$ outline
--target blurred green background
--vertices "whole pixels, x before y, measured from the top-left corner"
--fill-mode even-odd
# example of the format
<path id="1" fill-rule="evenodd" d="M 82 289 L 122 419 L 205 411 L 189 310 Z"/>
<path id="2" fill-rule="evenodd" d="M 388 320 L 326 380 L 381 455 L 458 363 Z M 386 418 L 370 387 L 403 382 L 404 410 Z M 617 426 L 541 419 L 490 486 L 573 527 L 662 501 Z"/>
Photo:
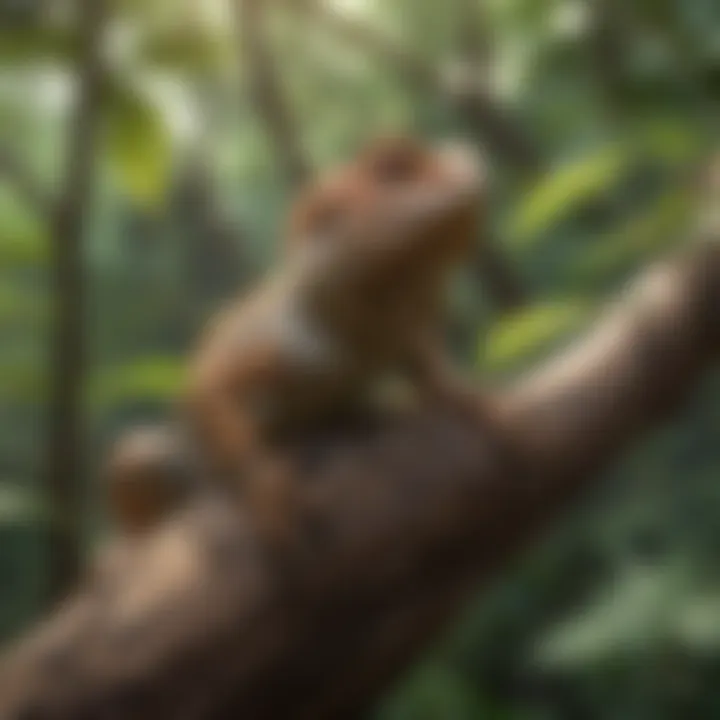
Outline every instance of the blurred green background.
<path id="1" fill-rule="evenodd" d="M 90 23 L 82 3 L 71 0 L 0 0 L 0 639 L 21 633 L 47 605 L 46 580 L 56 560 L 50 526 L 89 552 L 105 531 L 95 476 L 101 451 L 120 427 L 163 416 L 182 381 L 185 355 L 205 317 L 225 297 L 262 272 L 273 261 L 285 208 L 297 184 L 314 169 L 347 158 L 375 133 L 400 127 L 430 138 L 465 137 L 483 149 L 492 166 L 491 251 L 483 253 L 453 293 L 450 341 L 463 361 L 490 382 L 511 379 L 585 328 L 605 299 L 655 256 L 686 241 L 704 211 L 699 172 L 720 140 L 720 3 L 716 0 L 338 0 L 115 0 Z M 466 615 L 378 709 L 381 720 L 612 718 L 720 718 L 720 385 L 710 383 L 674 424 L 632 452 L 574 516 L 473 603 Z M 62 492 L 75 494 L 64 513 L 52 500 L 59 475 L 46 469 L 58 416 L 47 411 L 62 400 L 82 402 L 81 451 L 62 466 L 84 470 Z M 74 387 L 64 385 L 51 329 L 64 307 L 85 340 L 85 364 Z M 85 279 L 78 304 L 62 305 L 62 277 Z M 85 168 L 86 188 L 73 170 L 85 132 L 92 163 Z M 68 225 L 59 208 L 73 207 L 86 224 Z M 78 277 L 71 272 L 73 252 L 85 263 Z"/>

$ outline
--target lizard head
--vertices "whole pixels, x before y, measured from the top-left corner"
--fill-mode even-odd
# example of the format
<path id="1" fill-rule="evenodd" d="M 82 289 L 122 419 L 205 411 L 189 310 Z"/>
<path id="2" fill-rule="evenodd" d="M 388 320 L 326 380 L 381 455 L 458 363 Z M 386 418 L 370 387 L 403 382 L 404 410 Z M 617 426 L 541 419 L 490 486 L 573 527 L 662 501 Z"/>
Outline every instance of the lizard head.
<path id="1" fill-rule="evenodd" d="M 284 247 L 288 253 L 319 243 L 348 242 L 348 238 L 364 237 L 366 242 L 379 241 L 389 233 L 422 232 L 429 236 L 429 244 L 439 256 L 463 254 L 470 249 L 483 207 L 486 187 L 484 165 L 472 148 L 458 143 L 430 145 L 408 136 L 382 137 L 370 143 L 350 162 L 325 172 L 301 192 L 290 212 Z M 347 232 L 363 228 L 366 232 Z"/>

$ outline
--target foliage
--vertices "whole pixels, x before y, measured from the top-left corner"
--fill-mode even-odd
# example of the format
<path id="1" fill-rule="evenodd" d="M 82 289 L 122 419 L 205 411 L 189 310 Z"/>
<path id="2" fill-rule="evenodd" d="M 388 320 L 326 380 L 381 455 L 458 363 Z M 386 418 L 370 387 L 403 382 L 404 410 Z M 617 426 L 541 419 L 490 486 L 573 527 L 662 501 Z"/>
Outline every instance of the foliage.
<path id="1" fill-rule="evenodd" d="M 486 361 L 491 369 L 498 369 L 511 367 L 519 362 L 536 357 L 576 331 L 588 313 L 586 304 L 575 300 L 559 300 L 551 302 L 539 303 L 501 320 L 493 326 L 485 343 Z"/>
<path id="2" fill-rule="evenodd" d="M 663 250 L 685 241 L 699 215 L 697 169 L 720 140 L 719 5 L 712 0 L 629 0 L 611 3 L 611 53 L 603 55 L 593 4 L 574 0 L 382 0 L 327 0 L 337 12 L 372 27 L 437 73 L 461 57 L 537 146 L 546 166 L 536 173 L 517 172 L 501 161 L 494 164 L 492 217 L 500 245 L 528 285 L 529 304 L 481 329 L 488 312 L 478 293 L 464 301 L 459 326 L 475 328 L 467 359 L 497 374 L 517 374 L 580 333 L 608 293 Z M 201 321 L 229 286 L 241 287 L 272 260 L 289 188 L 266 121 L 246 93 L 250 82 L 237 42 L 231 5 L 224 0 L 116 0 L 108 40 L 109 77 L 103 97 L 101 176 L 90 218 L 86 257 L 89 364 L 85 385 L 88 419 L 87 464 L 94 469 L 103 442 L 121 426 L 167 410 L 183 381 L 185 352 Z M 381 720 L 452 718 L 514 720 L 574 717 L 654 719 L 720 716 L 719 486 L 720 386 L 714 382 L 677 425 L 632 454 L 587 507 L 471 606 L 465 618 L 378 710 Z M 36 491 L 38 444 L 45 399 L 48 292 L 47 215 L 27 198 L 0 165 L 0 638 L 15 635 L 34 617 L 43 577 L 41 536 L 48 518 Z M 379 51 L 377 45 L 349 42 L 327 25 L 291 12 L 296 3 L 268 3 L 268 31 L 300 144 L 315 166 L 338 161 L 372 133 L 403 125 L 429 136 L 480 135 L 457 106 L 403 69 L 407 56 Z M 0 3 L 0 147 L 16 151 L 48 198 L 57 195 L 77 44 L 68 2 Z M 87 528 L 99 525 L 95 508 Z"/>
<path id="3" fill-rule="evenodd" d="M 529 191 L 519 206 L 513 209 L 512 221 L 506 232 L 509 242 L 526 243 L 534 237 L 536 238 L 549 227 L 554 227 L 565 215 L 582 209 L 583 205 L 616 186 L 631 160 L 631 155 L 627 148 L 619 146 L 610 148 L 602 147 L 594 151 L 587 157 L 580 157 L 551 171 L 537 186 Z"/>
<path id="4" fill-rule="evenodd" d="M 106 104 L 107 120 L 107 154 L 111 169 L 115 172 L 122 188 L 130 197 L 144 204 L 155 204 L 160 201 L 168 183 L 171 155 L 170 140 L 162 116 L 150 98 L 143 96 L 140 91 L 117 80 L 110 88 Z"/>

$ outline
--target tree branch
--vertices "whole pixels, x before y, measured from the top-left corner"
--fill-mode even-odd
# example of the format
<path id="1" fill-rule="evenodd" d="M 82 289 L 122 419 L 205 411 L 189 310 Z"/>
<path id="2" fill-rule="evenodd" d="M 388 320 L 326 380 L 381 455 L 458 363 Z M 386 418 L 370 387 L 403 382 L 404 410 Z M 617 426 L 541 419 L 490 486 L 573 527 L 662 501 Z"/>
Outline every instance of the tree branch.
<path id="1" fill-rule="evenodd" d="M 238 42 L 247 65 L 252 97 L 274 142 L 278 156 L 286 177 L 292 186 L 296 186 L 306 179 L 310 171 L 307 161 L 301 149 L 291 111 L 285 99 L 274 61 L 266 43 L 264 22 L 267 4 L 259 0 L 234 0 L 237 22 Z"/>
<path id="2" fill-rule="evenodd" d="M 0 664 L 0 716 L 68 720 L 79 717 L 188 718 L 346 718 L 366 709 L 456 613 L 478 582 L 486 582 L 539 533 L 619 453 L 678 407 L 715 359 L 720 345 L 720 245 L 706 244 L 687 256 L 652 270 L 586 338 L 515 385 L 503 398 L 500 431 L 515 450 L 512 458 L 472 422 L 434 411 L 349 423 L 307 438 L 289 454 L 298 496 L 291 521 L 297 539 L 279 566 L 271 560 L 245 511 L 206 497 L 142 546 L 125 548 L 124 561 L 118 562 Z"/>

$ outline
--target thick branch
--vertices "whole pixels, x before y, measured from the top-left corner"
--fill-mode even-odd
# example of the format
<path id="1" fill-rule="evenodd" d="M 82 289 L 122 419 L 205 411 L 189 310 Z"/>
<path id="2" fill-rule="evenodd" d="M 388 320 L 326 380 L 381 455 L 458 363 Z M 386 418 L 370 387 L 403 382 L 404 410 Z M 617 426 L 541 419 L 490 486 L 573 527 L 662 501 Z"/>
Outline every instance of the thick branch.
<path id="1" fill-rule="evenodd" d="M 6 657 L 0 671 L 0 716 L 55 720 L 85 717 L 279 718 L 345 718 L 366 708 L 449 621 L 475 585 L 492 577 L 517 551 L 535 541 L 539 531 L 626 446 L 655 425 L 692 390 L 717 353 L 720 342 L 720 246 L 706 244 L 687 257 L 652 271 L 584 340 L 520 382 L 505 396 L 503 429 L 517 453 L 509 457 L 473 423 L 432 411 L 350 424 L 308 439 L 290 453 L 297 493 L 292 526 L 297 534 L 292 550 L 274 562 L 256 536 L 251 518 L 208 497 L 140 548 L 125 548 L 127 555 L 32 638 Z"/>
<path id="2" fill-rule="evenodd" d="M 286 101 L 272 55 L 269 51 L 265 35 L 265 14 L 267 4 L 258 0 L 234 0 L 238 30 L 238 40 L 248 71 L 252 97 L 274 143 L 287 180 L 295 187 L 309 176 L 309 167 L 300 145 L 291 110 Z"/>

